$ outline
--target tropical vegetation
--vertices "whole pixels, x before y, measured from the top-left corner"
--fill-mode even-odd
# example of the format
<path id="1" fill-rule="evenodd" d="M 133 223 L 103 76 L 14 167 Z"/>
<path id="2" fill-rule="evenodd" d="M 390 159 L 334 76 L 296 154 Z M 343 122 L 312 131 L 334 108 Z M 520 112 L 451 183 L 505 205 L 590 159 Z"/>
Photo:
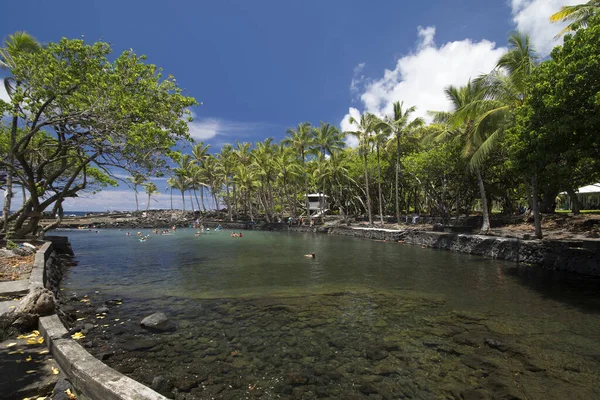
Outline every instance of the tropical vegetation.
<path id="1" fill-rule="evenodd" d="M 6 217 L 2 227 L 16 236 L 36 232 L 40 214 L 47 209 L 60 216 L 64 199 L 117 182 L 116 170 L 125 169 L 137 200 L 138 188 L 143 186 L 148 197 L 146 210 L 158 190 L 151 178 L 165 175 L 173 209 L 173 190 L 181 196 L 182 210 L 204 212 L 216 208 L 228 219 L 280 221 L 290 217 L 313 219 L 307 193 L 324 193 L 328 201 L 319 212 L 362 218 L 368 225 L 405 222 L 420 214 L 436 216 L 441 222 L 480 215 L 482 233 L 490 231 L 492 214 L 519 215 L 527 208 L 534 218 L 536 235 L 541 238 L 541 214 L 556 212 L 558 194 L 568 192 L 573 200 L 573 211 L 578 213 L 575 189 L 600 180 L 600 80 L 600 19 L 597 0 L 563 9 L 552 18 L 573 21 L 562 45 L 555 48 L 548 60 L 540 61 L 527 36 L 516 32 L 508 37 L 509 50 L 489 73 L 474 77 L 459 87 L 449 86 L 443 91 L 452 106 L 449 111 L 423 110 L 397 102 L 386 116 L 365 112 L 349 121 L 354 128 L 344 133 L 330 123 L 299 122 L 279 143 L 271 137 L 257 143 L 235 142 L 215 151 L 203 142 L 192 143 L 190 153 L 177 145 L 190 139 L 187 134 L 187 110 L 196 101 L 183 95 L 172 77 L 163 79 L 158 69 L 130 51 L 109 62 L 110 47 L 105 42 L 88 45 L 79 40 L 65 40 L 43 46 L 15 34 L 6 41 L 0 53 L 1 64 L 12 73 L 8 81 L 11 102 L 0 102 L 1 111 L 13 119 L 0 127 L 0 184 L 10 191 L 21 186 L 25 200 L 17 212 Z M 414 116 L 416 111 L 428 112 L 430 122 Z M 352 139 L 358 146 L 347 146 Z"/>

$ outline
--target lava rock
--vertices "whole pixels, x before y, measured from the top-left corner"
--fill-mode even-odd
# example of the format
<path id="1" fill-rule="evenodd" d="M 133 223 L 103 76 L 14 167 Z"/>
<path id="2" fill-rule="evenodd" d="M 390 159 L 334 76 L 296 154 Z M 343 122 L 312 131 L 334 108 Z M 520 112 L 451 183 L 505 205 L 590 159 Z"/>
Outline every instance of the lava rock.
<path id="1" fill-rule="evenodd" d="M 173 387 L 173 385 L 171 381 L 165 377 L 163 376 L 157 376 L 155 377 L 154 377 L 151 384 L 151 388 L 156 391 L 166 396 L 171 395 L 171 391 Z"/>
<path id="2" fill-rule="evenodd" d="M 100 306 L 102 307 L 98 307 L 95 312 L 97 313 L 95 314 L 104 314 L 109 313 L 109 308 L 105 306 Z"/>
<path id="3" fill-rule="evenodd" d="M 36 314 L 40 316 L 44 316 L 53 314 L 56 308 L 55 299 L 51 291 L 44 288 L 36 288 L 22 299 L 15 311 L 30 314 Z"/>
<path id="4" fill-rule="evenodd" d="M 140 323 L 141 327 L 151 331 L 161 332 L 174 330 L 174 326 L 169 320 L 165 314 L 161 312 L 155 313 L 143 319 Z"/>
<path id="5" fill-rule="evenodd" d="M 74 393 L 74 388 L 68 380 L 64 378 L 60 378 L 56 383 L 53 390 L 53 394 L 51 398 L 53 400 L 69 400 L 70 398 L 65 391 L 69 390 Z"/>

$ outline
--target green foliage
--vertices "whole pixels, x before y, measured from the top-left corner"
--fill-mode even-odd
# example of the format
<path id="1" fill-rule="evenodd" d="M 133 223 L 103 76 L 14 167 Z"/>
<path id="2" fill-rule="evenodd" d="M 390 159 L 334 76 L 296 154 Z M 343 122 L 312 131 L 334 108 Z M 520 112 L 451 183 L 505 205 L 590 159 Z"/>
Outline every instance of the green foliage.
<path id="1" fill-rule="evenodd" d="M 18 245 L 16 243 L 9 239 L 7 239 L 6 242 L 6 248 L 10 250 L 17 249 L 18 247 Z"/>
<path id="2" fill-rule="evenodd" d="M 600 176 L 600 138 L 597 133 L 600 129 L 600 82 L 597 78 L 600 74 L 600 16 L 590 18 L 588 29 L 578 30 L 574 36 L 566 35 L 564 45 L 553 50 L 550 60 L 543 62 L 533 73 L 529 81 L 525 105 L 519 108 L 515 128 L 512 134 L 512 142 L 511 153 L 514 166 L 524 172 L 534 170 L 539 172 L 542 177 L 542 183 L 555 186 L 555 191 L 578 187 L 585 184 L 594 183 Z"/>

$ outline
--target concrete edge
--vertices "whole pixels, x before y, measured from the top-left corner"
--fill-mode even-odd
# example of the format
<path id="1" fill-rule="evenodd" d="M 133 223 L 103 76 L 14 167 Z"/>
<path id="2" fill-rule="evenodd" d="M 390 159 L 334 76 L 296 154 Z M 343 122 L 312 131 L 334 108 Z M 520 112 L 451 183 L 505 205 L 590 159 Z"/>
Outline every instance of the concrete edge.
<path id="1" fill-rule="evenodd" d="M 57 315 L 41 317 L 39 324 L 40 332 L 44 337 L 51 352 L 58 364 L 75 388 L 91 399 L 108 400 L 162 400 L 167 398 L 149 388 L 109 367 L 94 357 L 81 346 L 69 337 L 68 333 Z"/>
<path id="2" fill-rule="evenodd" d="M 67 330 L 57 314 L 39 318 L 39 329 L 45 340 L 48 348 L 61 369 L 77 391 L 81 392 L 85 397 L 95 400 L 166 400 L 168 399 L 144 385 L 124 375 L 109 367 L 94 357 L 70 337 Z M 35 255 L 33 268 L 29 280 L 29 291 L 33 290 L 38 287 L 45 287 L 46 274 L 45 272 L 46 262 L 52 250 L 52 242 L 45 242 Z"/>
<path id="3" fill-rule="evenodd" d="M 52 250 L 52 242 L 45 242 L 40 249 L 36 252 L 32 269 L 29 279 L 29 291 L 32 291 L 36 288 L 41 287 L 45 287 L 45 264 Z"/>

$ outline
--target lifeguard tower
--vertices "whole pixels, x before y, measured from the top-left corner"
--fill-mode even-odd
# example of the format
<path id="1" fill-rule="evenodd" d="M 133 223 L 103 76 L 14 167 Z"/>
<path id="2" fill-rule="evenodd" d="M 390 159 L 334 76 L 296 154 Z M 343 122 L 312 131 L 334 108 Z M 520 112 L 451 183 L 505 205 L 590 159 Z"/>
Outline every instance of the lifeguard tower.
<path id="1" fill-rule="evenodd" d="M 307 194 L 309 205 L 309 210 L 311 217 L 319 217 L 325 214 L 329 209 L 328 196 L 322 193 L 316 193 L 312 194 Z"/>

